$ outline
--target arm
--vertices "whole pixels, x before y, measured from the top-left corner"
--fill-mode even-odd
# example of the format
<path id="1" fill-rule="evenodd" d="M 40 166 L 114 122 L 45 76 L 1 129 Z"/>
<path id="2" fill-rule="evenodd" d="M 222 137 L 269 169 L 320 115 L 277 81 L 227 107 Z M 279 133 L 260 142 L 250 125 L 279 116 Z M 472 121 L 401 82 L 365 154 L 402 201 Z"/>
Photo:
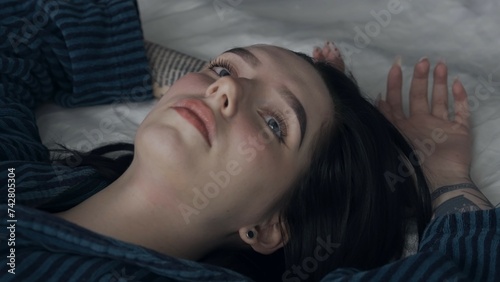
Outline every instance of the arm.
<path id="1" fill-rule="evenodd" d="M 153 81 L 153 91 L 155 98 L 161 98 L 168 90 L 171 85 L 178 79 L 188 73 L 200 71 L 207 63 L 207 62 L 159 45 L 151 42 L 146 41 L 145 46 Z"/>
<path id="2" fill-rule="evenodd" d="M 326 282 L 341 281 L 457 281 L 495 281 L 500 275 L 498 264 L 499 255 L 498 248 L 500 241 L 500 209 L 481 211 L 470 213 L 458 213 L 437 218 L 431 221 L 424 234 L 417 254 L 405 258 L 372 270 L 364 271 L 359 271 L 355 269 L 339 269 L 330 273 L 322 281 Z"/>
<path id="3" fill-rule="evenodd" d="M 418 156 L 423 156 L 422 161 L 429 183 L 434 215 L 440 216 L 456 212 L 462 212 L 493 208 L 492 205 L 475 185 L 469 177 L 472 139 L 470 132 L 467 94 L 460 81 L 456 80 L 453 84 L 452 90 L 455 101 L 455 116 L 453 120 L 449 119 L 448 105 L 447 68 L 444 63 L 439 63 L 434 70 L 434 78 L 432 108 L 428 104 L 427 97 L 428 81 L 430 65 L 428 60 L 424 58 L 415 67 L 410 93 L 410 116 L 406 117 L 402 110 L 402 73 L 399 58 L 389 71 L 387 85 L 387 101 L 379 101 L 379 108 L 389 120 L 395 124 L 412 142 Z M 326 42 L 322 48 L 316 46 L 313 51 L 313 58 L 330 62 L 341 70 L 345 70 L 345 65 L 338 49 L 332 42 Z"/>
<path id="4" fill-rule="evenodd" d="M 76 0 L 71 2 L 59 0 L 43 1 L 28 0 L 24 1 L 8 1 L 0 19 L 0 33 L 4 39 L 0 46 L 0 192 L 7 196 L 7 170 L 14 167 L 16 174 L 16 203 L 34 206 L 40 206 L 63 192 L 70 187 L 75 187 L 84 192 L 101 188 L 106 184 L 93 169 L 86 167 L 71 169 L 72 163 L 67 166 L 50 164 L 48 149 L 41 143 L 36 122 L 34 110 L 37 104 L 52 99 L 58 104 L 69 107 L 110 103 L 122 101 L 139 101 L 152 98 L 150 79 L 140 24 L 135 1 L 92 1 Z M 69 194 L 68 199 L 76 202 L 76 198 Z M 0 202 L 8 201 L 4 196 Z"/>
<path id="5" fill-rule="evenodd" d="M 434 213 L 434 216 L 441 216 L 461 212 L 466 212 L 491 209 L 494 207 L 484 195 L 476 186 L 472 181 L 464 182 L 457 184 L 442 186 L 435 190 L 431 195 Z"/>
<path id="6" fill-rule="evenodd" d="M 3 10 L 3 15 L 0 19 L 0 33 L 5 40 L 0 45 L 0 142 L 0 161 L 9 160 L 28 160 L 47 161 L 48 153 L 41 143 L 33 111 L 38 103 L 53 99 L 57 104 L 68 107 L 86 106 L 124 101 L 138 102 L 152 98 L 151 79 L 148 69 L 140 23 L 135 1 L 108 1 L 97 3 L 79 0 L 71 3 L 64 1 L 31 1 L 10 1 L 9 9 Z M 81 17 L 90 13 L 92 17 Z"/>
<path id="7" fill-rule="evenodd" d="M 443 63 L 438 64 L 434 73 L 432 108 L 429 107 L 427 99 L 427 78 L 429 74 L 429 63 L 426 59 L 416 65 L 410 92 L 410 116 L 404 115 L 401 102 L 402 74 L 398 63 L 393 65 L 388 77 L 388 93 L 386 101 L 379 101 L 379 108 L 389 120 L 395 124 L 412 143 L 418 156 L 428 179 L 435 218 L 430 222 L 421 240 L 418 253 L 408 257 L 372 270 L 362 271 L 355 269 L 339 269 L 330 273 L 322 281 L 447 281 L 494 281 L 500 274 L 497 265 L 499 252 L 498 248 L 500 240 L 500 209 L 495 209 L 473 183 L 469 176 L 472 140 L 469 127 L 466 93 L 462 85 L 458 80 L 454 82 L 452 90 L 455 101 L 455 119 L 448 119 L 447 93 L 447 70 Z"/>

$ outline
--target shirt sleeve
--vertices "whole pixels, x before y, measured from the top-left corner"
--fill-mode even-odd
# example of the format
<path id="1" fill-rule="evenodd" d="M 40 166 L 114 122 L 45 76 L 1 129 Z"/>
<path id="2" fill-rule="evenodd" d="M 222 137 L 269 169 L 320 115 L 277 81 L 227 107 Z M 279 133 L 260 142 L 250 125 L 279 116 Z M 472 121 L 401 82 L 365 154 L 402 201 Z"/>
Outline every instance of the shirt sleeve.
<path id="1" fill-rule="evenodd" d="M 132 0 L 88 1 L 81 0 L 71 1 L 45 1 L 27 0 L 25 1 L 3 1 L 0 13 L 0 36 L 5 39 L 0 44 L 0 134 L 0 161 L 9 160 L 23 160 L 48 161 L 48 152 L 40 141 L 33 111 L 40 102 L 51 100 L 58 104 L 66 107 L 87 106 L 110 103 L 142 101 L 153 98 L 151 80 L 136 3 Z"/>
<path id="2" fill-rule="evenodd" d="M 500 253 L 500 208 L 489 210 L 454 214 L 437 218 L 432 221 L 425 231 L 417 254 L 370 271 L 361 271 L 354 269 L 338 269 L 326 276 L 322 281 L 494 281 L 500 277 L 500 271 L 498 267 L 498 257 Z"/>
<path id="3" fill-rule="evenodd" d="M 135 0 L 42 0 L 4 0 L 1 5 L 0 14 L 0 46 L 0 192 L 6 196 L 8 171 L 15 172 L 16 203 L 52 211 L 64 210 L 106 186 L 107 182 L 103 180 L 93 168 L 77 166 L 76 162 L 67 166 L 51 164 L 49 150 L 41 143 L 34 112 L 36 105 L 49 100 L 66 107 L 87 106 L 110 103 L 137 102 L 152 99 L 151 79 L 137 7 Z M 7 202 L 7 197 L 3 197 L 2 203 Z"/>

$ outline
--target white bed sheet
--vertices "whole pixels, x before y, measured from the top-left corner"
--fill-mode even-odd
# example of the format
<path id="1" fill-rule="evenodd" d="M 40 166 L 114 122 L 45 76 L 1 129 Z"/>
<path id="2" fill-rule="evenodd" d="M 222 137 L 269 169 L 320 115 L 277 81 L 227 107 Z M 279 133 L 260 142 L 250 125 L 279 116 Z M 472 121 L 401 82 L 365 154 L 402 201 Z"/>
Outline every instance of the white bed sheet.
<path id="1" fill-rule="evenodd" d="M 347 63 L 367 95 L 373 98 L 379 93 L 385 93 L 385 76 L 395 56 L 402 55 L 405 81 L 407 90 L 413 65 L 422 55 L 429 57 L 434 66 L 438 59 L 444 59 L 450 68 L 450 83 L 455 76 L 459 76 L 469 93 L 475 142 L 472 177 L 490 200 L 497 206 L 500 202 L 500 84 L 500 5 L 497 0 L 373 0 L 369 1 L 283 0 L 268 1 L 261 0 L 138 0 L 146 39 L 202 59 L 208 59 L 231 47 L 262 43 L 273 44 L 308 53 L 314 45 L 320 45 L 326 40 L 333 40 L 343 52 Z M 38 120 L 42 141 L 51 146 L 58 142 L 77 149 L 89 149 L 105 143 L 116 141 L 132 141 L 136 129 L 154 102 L 107 106 L 74 109 L 62 109 L 54 105 L 45 105 L 38 112 Z"/>

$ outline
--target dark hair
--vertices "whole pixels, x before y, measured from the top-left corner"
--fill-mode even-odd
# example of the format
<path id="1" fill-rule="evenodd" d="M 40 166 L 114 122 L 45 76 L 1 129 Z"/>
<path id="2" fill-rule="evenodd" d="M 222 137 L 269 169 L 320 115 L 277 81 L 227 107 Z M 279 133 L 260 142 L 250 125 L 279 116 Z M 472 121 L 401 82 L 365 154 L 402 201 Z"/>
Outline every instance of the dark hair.
<path id="1" fill-rule="evenodd" d="M 233 269 L 260 281 L 282 279 L 286 281 L 299 281 L 303 280 L 318 281 L 329 272 L 340 267 L 352 267 L 364 270 L 380 266 L 401 257 L 408 228 L 412 223 L 416 223 L 420 237 L 431 216 L 430 197 L 424 175 L 419 165 L 409 161 L 413 150 L 401 133 L 369 102 L 364 98 L 354 79 L 328 63 L 314 61 L 305 54 L 295 53 L 313 65 L 325 82 L 334 104 L 332 121 L 324 124 L 312 152 L 312 158 L 309 169 L 297 179 L 295 187 L 285 196 L 281 219 L 286 228 L 282 232 L 289 240 L 285 247 L 271 256 L 271 261 L 252 251 L 218 252 L 208 256 L 204 261 Z M 65 163 L 70 157 L 80 159 L 79 165 L 92 165 L 109 181 L 116 180 L 126 169 L 132 160 L 133 144 L 114 144 L 95 149 L 88 153 L 73 152 L 72 156 L 59 158 L 58 162 Z M 106 158 L 107 153 L 126 150 L 131 152 L 120 159 Z M 402 174 L 402 169 L 411 172 Z M 297 274 L 297 269 L 303 270 Z"/>
<path id="2" fill-rule="evenodd" d="M 134 145 L 129 143 L 118 142 L 120 143 L 114 143 L 95 148 L 87 152 L 83 152 L 71 149 L 61 144 L 56 144 L 60 147 L 51 150 L 51 158 L 53 163 L 65 165 L 70 167 L 93 166 L 103 178 L 111 183 L 124 173 L 131 163 L 133 159 Z"/>
<path id="3" fill-rule="evenodd" d="M 356 83 L 342 71 L 324 62 L 316 62 L 306 55 L 300 53 L 296 53 L 314 66 L 325 82 L 334 104 L 332 121 L 324 125 L 317 138 L 317 145 L 313 147 L 313 157 L 308 171 L 296 182 L 297 186 L 290 190 L 288 202 L 282 212 L 281 219 L 286 227 L 285 234 L 290 240 L 284 247 L 287 269 L 281 278 L 285 281 L 296 281 L 303 280 L 318 281 L 332 270 L 341 267 L 352 267 L 362 270 L 374 268 L 401 257 L 407 233 L 411 224 L 416 223 L 420 237 L 432 214 L 428 187 L 422 170 L 418 163 L 409 161 L 413 150 L 401 133 L 369 102 L 363 97 Z M 413 172 L 408 174 L 401 170 Z M 303 269 L 300 274 L 297 269 Z"/>

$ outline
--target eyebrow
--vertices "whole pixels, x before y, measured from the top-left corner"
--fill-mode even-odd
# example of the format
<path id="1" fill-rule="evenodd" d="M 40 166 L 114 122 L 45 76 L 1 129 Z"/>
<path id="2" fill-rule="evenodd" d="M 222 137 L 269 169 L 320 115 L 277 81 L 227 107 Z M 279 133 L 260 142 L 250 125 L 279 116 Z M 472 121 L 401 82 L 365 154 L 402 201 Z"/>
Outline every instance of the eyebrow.
<path id="1" fill-rule="evenodd" d="M 284 86 L 279 89 L 279 93 L 282 99 L 286 101 L 287 104 L 291 107 L 295 114 L 299 122 L 300 132 L 301 132 L 300 136 L 300 140 L 299 147 L 299 149 L 301 145 L 306 131 L 307 123 L 307 119 L 305 111 L 302 105 L 298 99 L 296 97 L 289 89 Z"/>
<path id="2" fill-rule="evenodd" d="M 261 62 L 256 56 L 246 49 L 239 47 L 237 47 L 229 50 L 223 53 L 232 53 L 237 55 L 241 57 L 246 63 L 255 68 L 262 64 Z"/>
<path id="3" fill-rule="evenodd" d="M 299 122 L 300 132 L 300 137 L 299 148 L 300 148 L 306 131 L 307 125 L 307 119 L 306 114 L 304 108 L 300 102 L 296 97 L 286 86 L 283 86 L 278 89 L 280 96 L 289 106 L 294 112 Z M 229 50 L 223 53 L 231 53 L 235 54 L 239 56 L 248 64 L 254 68 L 262 64 L 260 60 L 253 54 L 245 48 L 238 47 Z"/>

